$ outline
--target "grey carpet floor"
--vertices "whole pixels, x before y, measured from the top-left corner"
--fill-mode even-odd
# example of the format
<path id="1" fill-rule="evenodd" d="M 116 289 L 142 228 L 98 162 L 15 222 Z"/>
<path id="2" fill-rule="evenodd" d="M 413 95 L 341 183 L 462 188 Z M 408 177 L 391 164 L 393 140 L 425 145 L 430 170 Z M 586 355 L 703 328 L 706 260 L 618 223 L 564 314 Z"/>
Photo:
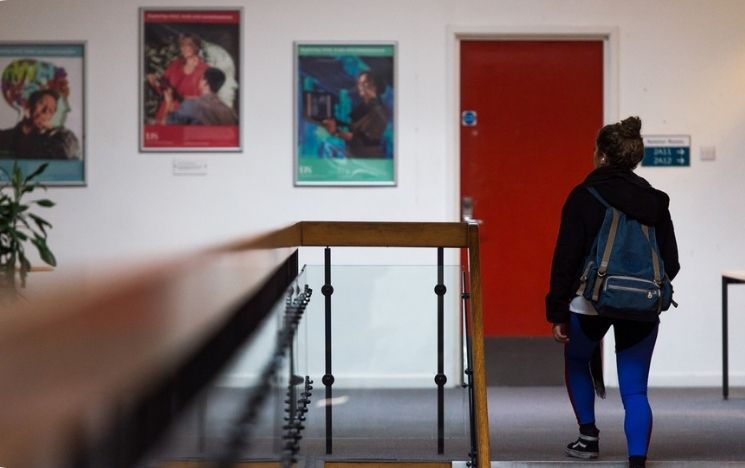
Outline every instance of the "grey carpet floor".
<path id="1" fill-rule="evenodd" d="M 446 391 L 445 418 L 445 449 L 443 455 L 437 455 L 436 394 L 435 390 L 412 390 L 336 389 L 334 393 L 333 418 L 333 455 L 325 455 L 325 408 L 318 405 L 321 392 L 316 388 L 301 440 L 300 459 L 310 466 L 327 459 L 430 460 L 466 460 L 469 448 L 466 392 L 457 388 Z M 654 388 L 648 393 L 654 414 L 654 427 L 650 450 L 650 467 L 745 466 L 745 389 L 731 389 L 731 399 L 723 402 L 719 388 Z M 563 466 L 587 466 L 586 462 L 573 464 L 563 454 L 563 447 L 576 436 L 576 425 L 564 387 L 489 387 L 488 392 L 492 467 Z M 153 453 L 146 464 L 159 460 L 209 458 L 224 445 L 231 423 L 239 412 L 243 393 L 232 389 L 216 389 L 176 426 L 164 443 Z M 596 402 L 597 423 L 601 431 L 601 458 L 597 466 L 623 466 L 626 459 L 622 404 L 617 390 L 610 389 L 607 398 Z M 282 446 L 282 395 L 277 394 L 259 416 L 257 423 L 251 431 L 251 441 L 240 457 L 247 459 L 264 459 L 276 457 Z"/>

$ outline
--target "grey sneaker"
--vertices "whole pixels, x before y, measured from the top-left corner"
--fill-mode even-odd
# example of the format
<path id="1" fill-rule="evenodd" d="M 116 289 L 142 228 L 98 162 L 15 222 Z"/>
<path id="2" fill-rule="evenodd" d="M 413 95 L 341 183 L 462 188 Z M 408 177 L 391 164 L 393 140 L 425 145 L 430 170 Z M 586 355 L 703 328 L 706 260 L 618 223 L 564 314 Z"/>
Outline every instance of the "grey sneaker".
<path id="1" fill-rule="evenodd" d="M 580 435 L 576 441 L 567 445 L 565 452 L 568 456 L 583 459 L 593 459 L 598 458 L 599 452 L 599 441 L 598 437 L 587 436 L 585 435 Z"/>

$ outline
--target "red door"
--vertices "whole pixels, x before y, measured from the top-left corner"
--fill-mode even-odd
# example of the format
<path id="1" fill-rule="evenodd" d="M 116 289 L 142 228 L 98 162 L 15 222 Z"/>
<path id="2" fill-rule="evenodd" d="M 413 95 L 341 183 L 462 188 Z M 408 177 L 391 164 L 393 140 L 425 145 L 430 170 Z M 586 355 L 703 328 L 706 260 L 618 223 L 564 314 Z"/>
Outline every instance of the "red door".
<path id="1" fill-rule="evenodd" d="M 476 111 L 476 125 L 461 127 L 461 196 L 473 199 L 473 217 L 481 220 L 481 257 L 485 335 L 493 337 L 525 337 L 550 336 L 550 329 L 545 321 L 544 298 L 548 288 L 551 259 L 564 199 L 573 186 L 580 182 L 592 168 L 592 157 L 596 133 L 603 123 L 603 43 L 599 41 L 461 41 L 460 111 Z"/>

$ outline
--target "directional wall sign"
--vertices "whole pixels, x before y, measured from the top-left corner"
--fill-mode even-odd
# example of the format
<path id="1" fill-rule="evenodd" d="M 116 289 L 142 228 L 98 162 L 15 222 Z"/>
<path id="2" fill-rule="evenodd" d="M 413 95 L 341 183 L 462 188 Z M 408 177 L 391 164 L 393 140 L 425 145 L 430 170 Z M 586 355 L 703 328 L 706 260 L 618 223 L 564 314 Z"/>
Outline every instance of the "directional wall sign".
<path id="1" fill-rule="evenodd" d="M 684 135 L 649 135 L 643 137 L 644 149 L 644 156 L 642 162 L 642 166 L 671 166 L 690 167 L 690 136 Z"/>

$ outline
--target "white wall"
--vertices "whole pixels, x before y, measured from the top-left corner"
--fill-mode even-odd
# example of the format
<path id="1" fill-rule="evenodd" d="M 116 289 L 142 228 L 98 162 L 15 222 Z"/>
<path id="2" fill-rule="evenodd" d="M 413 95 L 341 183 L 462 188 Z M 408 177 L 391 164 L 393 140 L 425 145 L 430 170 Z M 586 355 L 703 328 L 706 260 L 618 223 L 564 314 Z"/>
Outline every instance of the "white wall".
<path id="1" fill-rule="evenodd" d="M 221 1 L 220 6 L 244 6 L 243 114 L 243 154 L 175 155 L 137 153 L 138 6 L 202 6 L 208 2 L 162 0 L 155 2 L 100 0 L 7 0 L 0 3 L 0 40 L 84 40 L 88 42 L 87 123 L 88 187 L 50 189 L 58 205 L 48 216 L 55 226 L 50 242 L 62 265 L 169 254 L 288 224 L 297 220 L 407 220 L 452 221 L 457 219 L 458 179 L 453 120 L 446 112 L 455 109 L 451 33 L 459 27 L 490 33 L 510 29 L 545 31 L 578 28 L 618 29 L 618 117 L 636 113 L 643 117 L 645 134 L 691 134 L 693 147 L 690 169 L 639 169 L 640 174 L 671 195 L 683 269 L 675 284 L 679 308 L 665 315 L 652 370 L 651 384 L 719 385 L 721 368 L 720 270 L 745 268 L 743 187 L 745 131 L 745 3 L 734 0 L 573 0 L 380 0 L 374 3 L 337 0 Z M 398 156 L 398 186 L 394 188 L 294 188 L 292 184 L 292 45 L 294 40 L 392 40 L 398 42 Z M 731 290 L 731 374 L 733 383 L 745 385 L 745 291 Z M 432 255 L 422 252 L 403 255 L 393 250 L 360 253 L 342 250 L 334 257 L 341 262 L 400 263 L 431 263 Z M 173 177 L 170 166 L 175 157 L 209 160 L 209 174 L 204 177 Z M 698 159 L 699 147 L 716 145 L 717 161 L 703 162 Z M 321 263 L 319 249 L 303 254 L 308 263 Z"/>

